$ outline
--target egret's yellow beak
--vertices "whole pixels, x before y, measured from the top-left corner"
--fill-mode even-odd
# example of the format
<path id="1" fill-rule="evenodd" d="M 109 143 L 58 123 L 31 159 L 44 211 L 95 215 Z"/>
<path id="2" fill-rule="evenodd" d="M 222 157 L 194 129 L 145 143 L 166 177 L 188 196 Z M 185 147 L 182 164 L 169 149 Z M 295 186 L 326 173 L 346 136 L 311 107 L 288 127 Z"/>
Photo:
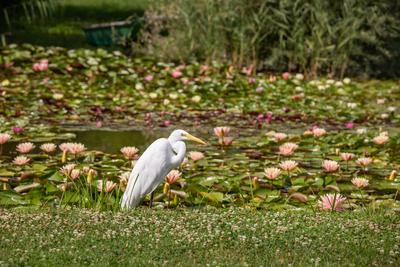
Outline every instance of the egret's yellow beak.
<path id="1" fill-rule="evenodd" d="M 188 141 L 189 140 L 205 145 L 207 144 L 202 140 L 190 134 L 185 134 L 184 138 L 185 137 Z"/>

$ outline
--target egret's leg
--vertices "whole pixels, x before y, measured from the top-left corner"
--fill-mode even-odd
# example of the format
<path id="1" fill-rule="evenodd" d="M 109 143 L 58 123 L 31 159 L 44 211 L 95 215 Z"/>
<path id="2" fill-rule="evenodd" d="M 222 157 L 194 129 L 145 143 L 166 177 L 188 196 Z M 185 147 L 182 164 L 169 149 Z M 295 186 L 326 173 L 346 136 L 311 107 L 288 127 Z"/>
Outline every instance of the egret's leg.
<path id="1" fill-rule="evenodd" d="M 170 188 L 168 191 L 168 206 L 166 207 L 170 208 L 170 199 L 171 201 L 170 196 L 171 196 L 170 193 Z"/>
<path id="2" fill-rule="evenodd" d="M 154 191 L 153 191 L 150 196 L 150 199 L 149 208 L 152 208 L 154 196 Z"/>

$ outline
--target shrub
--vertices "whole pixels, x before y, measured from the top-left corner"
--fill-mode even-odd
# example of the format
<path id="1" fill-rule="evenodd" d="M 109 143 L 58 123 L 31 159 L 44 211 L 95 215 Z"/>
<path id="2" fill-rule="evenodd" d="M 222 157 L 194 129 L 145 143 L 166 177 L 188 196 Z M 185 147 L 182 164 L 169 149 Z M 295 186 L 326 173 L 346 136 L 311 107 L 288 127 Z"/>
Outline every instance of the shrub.
<path id="1" fill-rule="evenodd" d="M 400 7 L 388 1 L 352 0 L 330 1 L 315 0 L 311 1 L 301 0 L 269 0 L 265 1 L 257 0 L 200 0 L 196 1 L 186 0 L 164 1 L 150 8 L 146 13 L 147 25 L 142 32 L 140 42 L 136 44 L 135 49 L 164 60 L 176 60 L 185 61 L 194 59 L 209 62 L 213 60 L 224 61 L 238 66 L 253 65 L 260 69 L 298 71 L 312 77 L 318 74 L 327 74 L 331 76 L 342 76 L 346 73 L 373 72 L 374 66 L 391 57 L 395 50 L 386 42 L 391 38 L 397 40 L 399 35 L 395 18 Z"/>

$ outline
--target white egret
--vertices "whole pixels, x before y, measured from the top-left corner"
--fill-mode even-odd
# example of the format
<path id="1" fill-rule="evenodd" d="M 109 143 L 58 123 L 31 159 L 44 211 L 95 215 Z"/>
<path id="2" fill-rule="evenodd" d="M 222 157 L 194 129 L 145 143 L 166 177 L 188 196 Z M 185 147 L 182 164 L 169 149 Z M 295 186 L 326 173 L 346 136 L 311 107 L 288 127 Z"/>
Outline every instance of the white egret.
<path id="1" fill-rule="evenodd" d="M 183 161 L 186 151 L 186 145 L 184 141 L 191 140 L 202 144 L 206 144 L 205 142 L 198 138 L 191 135 L 183 130 L 174 130 L 168 138 L 160 138 L 153 142 L 145 151 L 136 163 L 130 175 L 127 187 L 121 201 L 121 206 L 123 209 L 132 208 L 138 206 L 142 198 L 151 193 L 150 207 L 152 204 L 153 194 L 158 185 L 163 182 L 167 174 L 173 169 L 179 166 Z"/>

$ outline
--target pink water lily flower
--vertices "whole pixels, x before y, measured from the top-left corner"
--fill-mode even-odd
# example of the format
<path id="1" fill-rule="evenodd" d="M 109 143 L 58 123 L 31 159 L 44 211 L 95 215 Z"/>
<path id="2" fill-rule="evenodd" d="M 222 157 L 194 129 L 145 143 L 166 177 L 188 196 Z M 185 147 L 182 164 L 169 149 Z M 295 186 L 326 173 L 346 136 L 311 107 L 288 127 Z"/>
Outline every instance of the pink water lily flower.
<path id="1" fill-rule="evenodd" d="M 100 192 L 104 191 L 108 193 L 110 193 L 116 188 L 117 184 L 111 181 L 109 181 L 97 180 L 97 190 Z"/>
<path id="2" fill-rule="evenodd" d="M 84 144 L 78 143 L 71 143 L 68 150 L 71 154 L 76 155 L 80 154 L 85 151 L 86 151 L 86 146 L 85 148 Z"/>
<path id="3" fill-rule="evenodd" d="M 272 83 L 276 81 L 276 79 L 277 79 L 275 75 L 270 75 L 268 79 L 270 83 L 271 82 Z"/>
<path id="4" fill-rule="evenodd" d="M 348 161 L 352 160 L 355 156 L 355 154 L 351 153 L 340 153 L 340 156 L 343 161 Z"/>
<path id="5" fill-rule="evenodd" d="M 209 70 L 209 66 L 207 65 L 202 65 L 200 69 L 200 73 L 203 73 L 208 71 Z"/>
<path id="6" fill-rule="evenodd" d="M 289 72 L 284 72 L 283 74 L 282 72 L 282 77 L 284 80 L 288 80 L 290 76 Z"/>
<path id="7" fill-rule="evenodd" d="M 35 148 L 35 145 L 34 144 L 30 142 L 25 142 L 27 143 L 22 143 L 17 146 L 16 150 L 21 153 L 24 154 L 28 153 Z"/>
<path id="8" fill-rule="evenodd" d="M 42 144 L 40 147 L 41 150 L 47 153 L 51 153 L 55 151 L 56 149 L 56 145 L 52 143 L 44 143 L 46 144 Z"/>
<path id="9" fill-rule="evenodd" d="M 178 181 L 181 177 L 181 172 L 180 172 L 176 170 L 171 170 L 166 177 L 166 182 L 170 185 L 171 185 Z"/>
<path id="10" fill-rule="evenodd" d="M 77 169 L 73 169 L 70 173 L 70 178 L 73 180 L 75 180 L 79 178 L 81 173 L 81 171 Z"/>
<path id="11" fill-rule="evenodd" d="M 12 128 L 12 132 L 13 130 L 14 134 L 19 134 L 23 133 L 24 129 L 23 127 L 15 126 L 13 127 Z"/>
<path id="12" fill-rule="evenodd" d="M 364 178 L 353 178 L 351 181 L 353 185 L 354 185 L 359 188 L 364 188 L 368 186 L 369 184 L 369 180 Z"/>
<path id="13" fill-rule="evenodd" d="M 281 162 L 279 165 L 282 170 L 289 172 L 293 171 L 298 165 L 299 164 L 295 161 L 291 160 L 288 160 Z"/>
<path id="14" fill-rule="evenodd" d="M 11 138 L 11 137 L 10 135 L 5 133 L 1 133 L 0 136 L 0 145 L 2 145 L 8 142 Z"/>
<path id="15" fill-rule="evenodd" d="M 193 161 L 197 161 L 202 159 L 204 158 L 204 154 L 201 152 L 195 151 L 191 151 L 190 153 L 189 151 L 189 156 Z"/>
<path id="16" fill-rule="evenodd" d="M 247 74 L 245 75 L 250 76 L 253 72 L 254 68 L 253 65 L 248 66 L 250 67 L 243 67 L 242 69 L 242 73 Z"/>
<path id="17" fill-rule="evenodd" d="M 342 211 L 343 209 L 343 204 L 346 199 L 345 197 L 340 194 L 327 194 L 323 196 L 322 195 L 319 201 L 318 199 L 318 205 L 321 210 L 332 211 Z"/>
<path id="18" fill-rule="evenodd" d="M 124 156 L 126 158 L 130 160 L 138 159 L 138 154 L 139 150 L 135 147 L 127 147 L 129 146 L 121 148 L 121 152 Z"/>
<path id="19" fill-rule="evenodd" d="M 183 84 L 185 85 L 189 84 L 190 80 L 186 78 L 183 78 L 182 81 Z"/>
<path id="20" fill-rule="evenodd" d="M 72 174 L 71 173 L 74 169 L 76 165 L 74 164 L 67 164 L 60 168 L 60 172 L 66 176 L 68 177 Z"/>
<path id="21" fill-rule="evenodd" d="M 337 171 L 339 167 L 339 163 L 335 161 L 331 160 L 324 160 L 322 163 L 322 167 L 323 167 L 325 172 L 330 173 Z"/>
<path id="22" fill-rule="evenodd" d="M 386 134 L 381 134 L 373 138 L 373 141 L 375 144 L 382 145 L 388 142 L 389 138 L 390 137 Z"/>
<path id="23" fill-rule="evenodd" d="M 372 159 L 368 157 L 365 157 L 357 159 L 356 163 L 361 166 L 365 167 L 371 164 L 372 163 Z"/>
<path id="24" fill-rule="evenodd" d="M 214 130 L 215 135 L 219 137 L 223 137 L 228 135 L 230 131 L 230 128 L 228 127 L 215 127 Z"/>
<path id="25" fill-rule="evenodd" d="M 26 164 L 31 160 L 25 156 L 18 156 L 14 158 L 13 162 L 16 166 L 17 165 L 21 166 Z"/>
<path id="26" fill-rule="evenodd" d="M 148 75 L 146 76 L 145 76 L 144 80 L 149 82 L 150 81 L 154 80 L 153 79 L 153 76 L 152 75 Z"/>
<path id="27" fill-rule="evenodd" d="M 278 142 L 282 141 L 287 138 L 287 134 L 279 132 L 277 134 L 276 132 L 274 136 L 276 140 Z"/>
<path id="28" fill-rule="evenodd" d="M 347 122 L 345 125 L 347 129 L 353 129 L 354 127 L 354 123 L 352 122 Z"/>
<path id="29" fill-rule="evenodd" d="M 312 132 L 315 137 L 320 137 L 326 134 L 326 130 L 322 128 L 316 127 L 312 129 Z"/>
<path id="30" fill-rule="evenodd" d="M 178 78 L 182 76 L 184 74 L 182 72 L 178 70 L 174 70 L 171 74 L 172 77 L 174 78 Z"/>
<path id="31" fill-rule="evenodd" d="M 233 141 L 233 138 L 231 137 L 224 137 L 219 139 L 219 144 L 222 146 L 228 146 L 232 145 Z"/>
<path id="32" fill-rule="evenodd" d="M 281 155 L 288 156 L 293 154 L 294 152 L 298 147 L 298 145 L 294 143 L 288 142 L 289 143 L 285 143 L 280 146 L 279 147 L 279 152 Z"/>
<path id="33" fill-rule="evenodd" d="M 264 170 L 264 174 L 266 178 L 270 180 L 274 180 L 280 175 L 281 171 L 280 169 L 273 167 L 269 167 L 271 168 L 265 168 Z"/>
<path id="34" fill-rule="evenodd" d="M 59 145 L 60 150 L 64 152 L 68 152 L 72 144 L 73 143 L 68 142 L 67 143 L 63 143 Z"/>
<path id="35" fill-rule="evenodd" d="M 33 64 L 32 69 L 35 71 L 46 71 L 48 68 L 48 61 L 47 59 L 43 59 L 38 62 Z"/>

